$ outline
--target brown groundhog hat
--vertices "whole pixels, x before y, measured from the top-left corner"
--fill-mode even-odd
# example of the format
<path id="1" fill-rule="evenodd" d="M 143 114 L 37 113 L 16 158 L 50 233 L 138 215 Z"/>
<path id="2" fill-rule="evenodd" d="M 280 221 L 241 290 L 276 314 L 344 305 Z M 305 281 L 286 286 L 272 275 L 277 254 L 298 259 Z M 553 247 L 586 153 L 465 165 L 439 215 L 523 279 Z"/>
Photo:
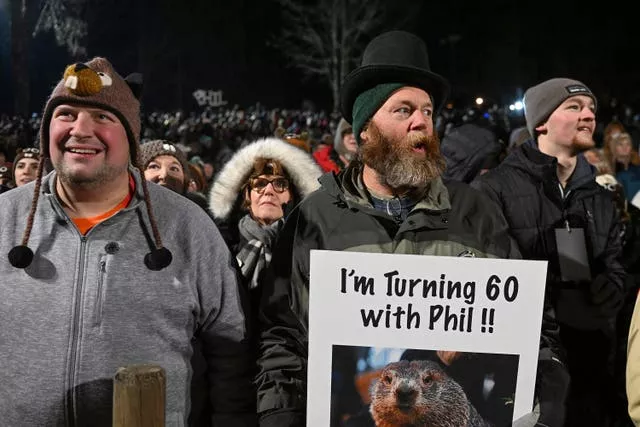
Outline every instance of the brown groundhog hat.
<path id="1" fill-rule="evenodd" d="M 62 78 L 52 92 L 44 110 L 40 131 L 40 144 L 43 157 L 49 157 L 49 127 L 53 112 L 58 105 L 65 104 L 80 105 L 99 108 L 112 112 L 122 123 L 126 131 L 130 146 L 132 163 L 136 164 L 141 125 L 140 120 L 140 103 L 138 99 L 141 93 L 142 83 L 142 75 L 135 73 L 123 78 L 115 71 L 109 61 L 104 58 L 97 57 L 86 63 L 78 63 L 70 65 L 66 68 Z"/>
<path id="2" fill-rule="evenodd" d="M 17 165 L 19 161 L 25 158 L 31 159 L 39 161 L 40 157 L 40 150 L 37 148 L 26 148 L 18 151 L 13 162 L 12 175 L 15 180 L 15 172 Z"/>
<path id="3" fill-rule="evenodd" d="M 184 177 L 183 188 L 183 192 L 187 192 L 190 176 L 190 171 L 187 159 L 183 151 L 172 142 L 165 140 L 153 140 L 144 143 L 140 146 L 139 163 L 140 169 L 143 174 L 151 162 L 151 161 L 160 156 L 165 155 L 174 157 L 180 164 L 183 170 Z"/>
<path id="4" fill-rule="evenodd" d="M 26 268 L 31 264 L 34 255 L 28 244 L 40 193 L 44 164 L 49 157 L 49 127 L 53 112 L 58 105 L 67 104 L 99 108 L 110 112 L 117 116 L 125 129 L 129 143 L 131 164 L 139 169 L 138 165 L 140 124 L 140 103 L 138 99 L 142 88 L 142 76 L 136 72 L 123 79 L 105 58 L 97 57 L 86 63 L 76 63 L 68 66 L 65 70 L 62 78 L 55 87 L 46 104 L 40 130 L 40 156 L 35 184 L 34 195 L 25 231 L 20 245 L 14 247 L 8 254 L 11 265 L 17 268 Z M 172 255 L 163 245 L 151 207 L 146 180 L 142 179 L 142 189 L 156 246 L 144 257 L 145 265 L 152 270 L 161 270 L 171 263 Z"/>

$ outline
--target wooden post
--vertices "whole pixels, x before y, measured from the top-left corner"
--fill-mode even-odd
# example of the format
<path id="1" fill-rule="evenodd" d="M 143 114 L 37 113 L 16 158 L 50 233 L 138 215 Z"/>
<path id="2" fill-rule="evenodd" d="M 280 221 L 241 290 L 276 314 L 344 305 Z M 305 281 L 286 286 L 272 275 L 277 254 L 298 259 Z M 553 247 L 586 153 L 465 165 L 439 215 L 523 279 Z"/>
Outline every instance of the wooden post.
<path id="1" fill-rule="evenodd" d="M 166 381 L 164 369 L 156 365 L 133 365 L 117 369 L 114 380 L 113 411 L 113 427 L 165 427 L 165 397 Z"/>

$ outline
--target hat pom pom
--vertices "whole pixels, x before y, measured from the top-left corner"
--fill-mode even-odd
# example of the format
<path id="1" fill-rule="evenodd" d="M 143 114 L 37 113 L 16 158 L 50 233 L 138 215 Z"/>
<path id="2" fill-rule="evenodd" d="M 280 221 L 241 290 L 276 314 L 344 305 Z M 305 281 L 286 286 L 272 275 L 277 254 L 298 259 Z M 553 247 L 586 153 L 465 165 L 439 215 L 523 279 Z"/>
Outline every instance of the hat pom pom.
<path id="1" fill-rule="evenodd" d="M 8 255 L 9 260 L 10 264 L 14 267 L 23 269 L 29 266 L 33 259 L 34 255 L 31 249 L 24 245 L 19 245 L 12 248 Z"/>
<path id="2" fill-rule="evenodd" d="M 144 262 L 145 264 L 150 270 L 157 271 L 161 270 L 171 264 L 172 260 L 172 254 L 167 248 L 162 247 L 157 249 L 154 249 L 149 253 L 145 255 Z"/>

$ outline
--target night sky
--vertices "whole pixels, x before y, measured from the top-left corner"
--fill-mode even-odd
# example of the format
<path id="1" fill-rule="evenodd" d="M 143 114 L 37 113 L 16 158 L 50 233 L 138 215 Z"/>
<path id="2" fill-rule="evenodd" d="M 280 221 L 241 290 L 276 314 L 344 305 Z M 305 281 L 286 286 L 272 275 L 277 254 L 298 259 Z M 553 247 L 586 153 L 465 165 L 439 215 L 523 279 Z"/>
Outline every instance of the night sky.
<path id="1" fill-rule="evenodd" d="M 88 57 L 71 58 L 65 49 L 56 46 L 52 33 L 39 34 L 31 43 L 32 110 L 39 111 L 52 87 L 60 77 L 66 64 L 99 55 L 108 57 L 122 75 L 141 70 L 145 77 L 144 106 L 146 110 L 196 109 L 197 105 L 190 94 L 197 88 L 223 90 L 225 99 L 231 104 L 247 105 L 259 102 L 269 107 L 298 108 L 306 99 L 320 108 L 330 108 L 330 90 L 316 80 L 309 80 L 289 64 L 282 54 L 268 45 L 283 25 L 278 4 L 273 0 L 158 0 L 91 0 L 84 17 L 89 22 Z M 638 38 L 635 30 L 637 17 L 623 6 L 611 3 L 587 6 L 586 2 L 520 2 L 503 0 L 445 1 L 394 0 L 390 2 L 390 16 L 395 20 L 407 14 L 401 26 L 390 23 L 385 29 L 404 29 L 420 35 L 428 45 L 432 69 L 450 79 L 454 90 L 453 98 L 457 105 L 468 103 L 478 95 L 500 104 L 509 104 L 529 86 L 550 77 L 563 76 L 584 80 L 604 103 L 613 95 L 640 108 L 640 74 L 636 65 Z M 7 0 L 0 1 L 0 112 L 11 112 L 10 47 Z M 451 35 L 459 35 L 459 41 L 452 46 L 444 41 Z"/>

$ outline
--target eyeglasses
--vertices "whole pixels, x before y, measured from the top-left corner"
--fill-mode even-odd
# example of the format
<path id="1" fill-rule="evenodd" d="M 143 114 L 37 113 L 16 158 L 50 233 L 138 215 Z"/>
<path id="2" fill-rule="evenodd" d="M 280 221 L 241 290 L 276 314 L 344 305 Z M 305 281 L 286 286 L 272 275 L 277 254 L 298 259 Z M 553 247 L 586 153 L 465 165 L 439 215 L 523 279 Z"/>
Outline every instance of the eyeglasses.
<path id="1" fill-rule="evenodd" d="M 289 181 L 285 178 L 279 177 L 271 179 L 263 178 L 254 178 L 250 183 L 251 188 L 260 194 L 262 194 L 265 190 L 268 185 L 271 184 L 275 192 L 279 193 L 283 193 L 284 191 L 288 190 L 289 186 Z"/>

